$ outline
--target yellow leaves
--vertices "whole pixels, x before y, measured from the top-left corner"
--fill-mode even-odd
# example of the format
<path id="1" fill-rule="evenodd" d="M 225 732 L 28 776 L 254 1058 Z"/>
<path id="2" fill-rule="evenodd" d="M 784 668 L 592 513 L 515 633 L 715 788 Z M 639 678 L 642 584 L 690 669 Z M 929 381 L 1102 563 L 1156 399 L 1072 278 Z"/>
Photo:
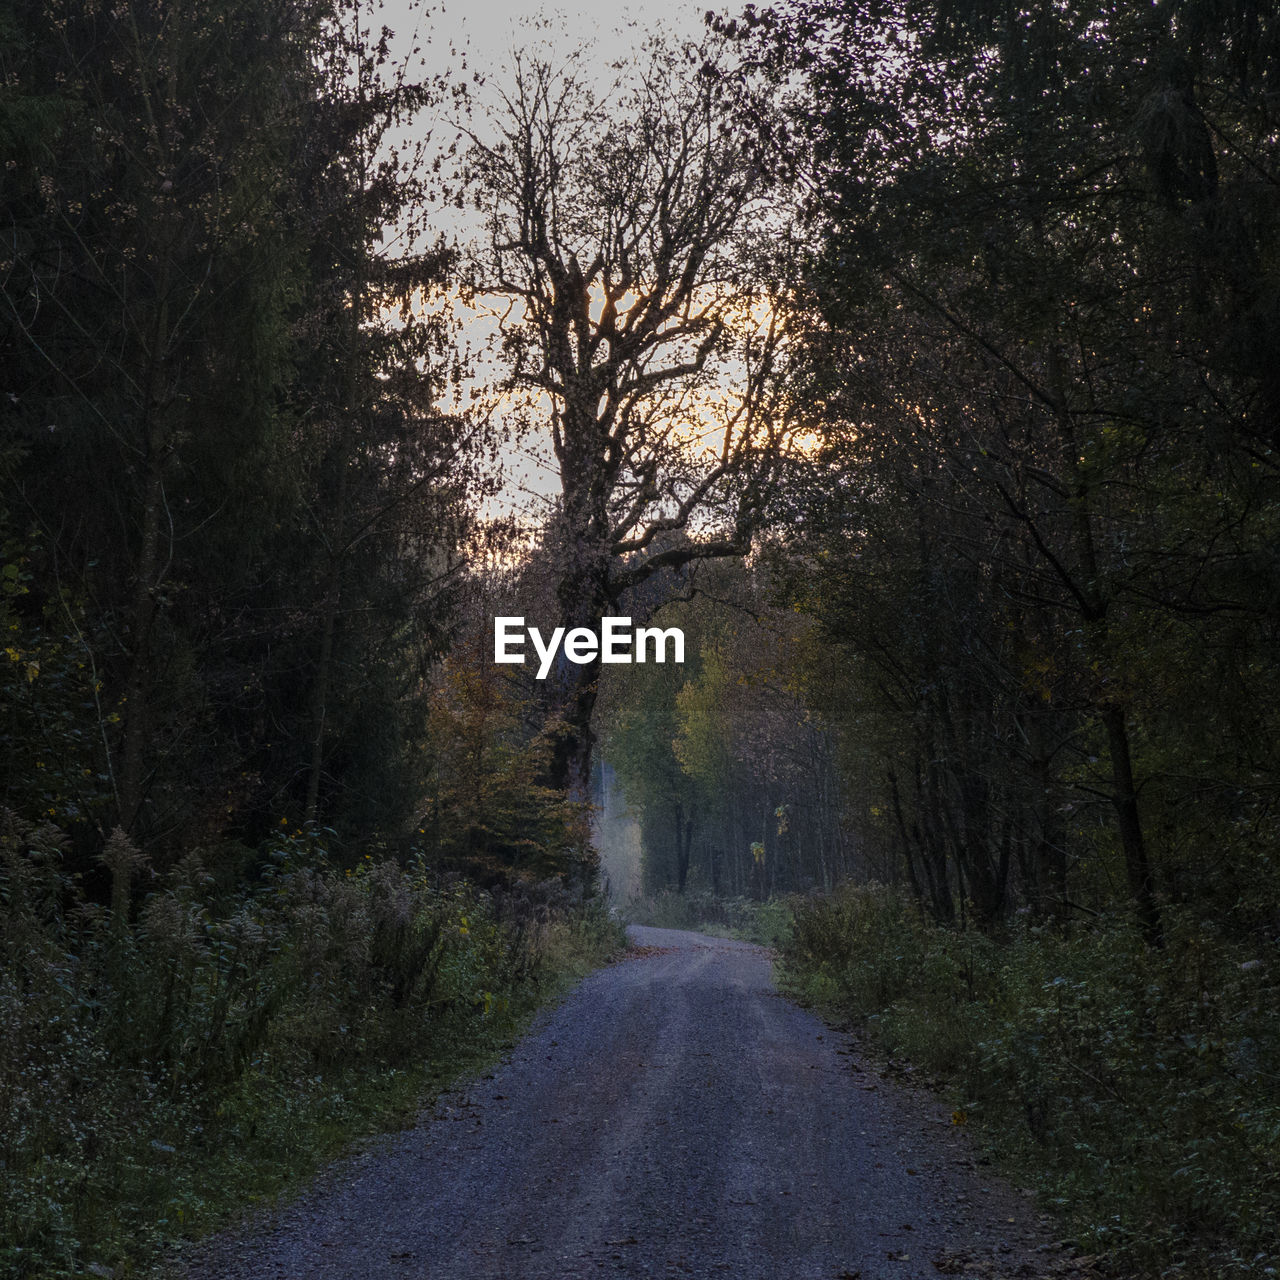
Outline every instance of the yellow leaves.
<path id="1" fill-rule="evenodd" d="M 506 1013 L 509 1007 L 509 1002 L 507 998 L 502 996 L 496 996 L 490 990 L 485 990 L 479 994 L 483 1003 L 483 1014 L 487 1016 L 492 1013 L 501 1014 Z"/>
<path id="2" fill-rule="evenodd" d="M 28 684 L 34 683 L 40 672 L 40 666 L 37 661 L 27 662 L 26 671 L 26 677 Z"/>
<path id="3" fill-rule="evenodd" d="M 958 1109 L 951 1112 L 951 1124 L 957 1126 L 962 1126 L 966 1125 L 968 1119 L 967 1114 L 964 1110 Z"/>
<path id="4" fill-rule="evenodd" d="M 1046 654 L 1037 654 L 1033 649 L 1030 654 L 1024 659 L 1022 677 L 1023 688 L 1038 695 L 1046 703 L 1053 701 L 1053 692 L 1050 682 L 1059 675 L 1059 668 L 1053 657 Z"/>

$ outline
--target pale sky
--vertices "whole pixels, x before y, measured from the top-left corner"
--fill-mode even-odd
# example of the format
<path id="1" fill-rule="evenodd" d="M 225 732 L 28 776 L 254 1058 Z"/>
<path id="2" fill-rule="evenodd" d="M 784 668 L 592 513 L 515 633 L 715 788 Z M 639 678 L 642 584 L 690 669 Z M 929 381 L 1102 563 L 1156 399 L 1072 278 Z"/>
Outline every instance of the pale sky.
<path id="1" fill-rule="evenodd" d="M 544 5 L 513 0 L 450 0 L 430 6 L 417 6 L 410 0 L 383 0 L 381 20 L 396 33 L 395 47 L 405 52 L 415 44 L 421 49 L 421 72 L 427 77 L 446 72 L 457 76 L 464 56 L 468 81 L 477 72 L 495 87 L 502 85 L 509 71 L 512 50 L 532 46 L 553 56 L 588 47 L 586 66 L 599 65 L 602 85 L 616 77 L 610 65 L 626 58 L 650 33 L 659 32 L 669 41 L 699 40 L 705 31 L 704 15 L 708 9 L 737 11 L 742 5 L 718 0 L 637 0 L 617 5 L 568 0 Z M 506 483 L 503 495 L 491 509 L 534 515 L 542 511 L 549 495 L 558 490 L 558 478 L 548 439 L 534 437 L 515 442 L 504 458 Z M 462 218 L 452 233 L 467 238 L 469 214 L 442 210 L 444 219 Z M 442 136 L 452 132 L 446 122 L 419 121 Z M 483 88 L 475 88 L 476 105 L 482 108 L 488 96 Z"/>
<path id="2" fill-rule="evenodd" d="M 511 49 L 528 42 L 530 21 L 543 16 L 552 22 L 555 42 L 564 44 L 566 50 L 589 41 L 595 42 L 601 64 L 625 55 L 643 33 L 660 27 L 669 37 L 699 39 L 708 7 L 721 9 L 722 3 L 708 4 L 708 0 L 636 0 L 623 4 L 569 2 L 544 5 L 507 0 L 448 0 L 422 20 L 423 30 L 430 33 L 433 49 L 425 51 L 434 72 L 448 57 L 449 44 L 467 51 L 468 64 L 485 74 L 500 74 Z M 405 20 L 406 0 L 385 0 L 386 24 L 399 32 L 415 19 Z"/>

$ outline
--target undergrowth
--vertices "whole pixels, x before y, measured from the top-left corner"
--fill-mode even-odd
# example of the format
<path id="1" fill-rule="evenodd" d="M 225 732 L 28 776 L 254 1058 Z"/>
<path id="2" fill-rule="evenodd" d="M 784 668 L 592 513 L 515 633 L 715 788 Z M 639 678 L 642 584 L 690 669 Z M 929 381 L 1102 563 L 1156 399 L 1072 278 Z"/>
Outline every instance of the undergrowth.
<path id="1" fill-rule="evenodd" d="M 791 922 L 790 899 L 772 898 L 762 901 L 740 897 L 726 898 L 699 891 L 687 891 L 681 894 L 671 890 L 664 890 L 645 898 L 637 898 L 628 903 L 624 913 L 631 923 L 666 928 L 691 930 L 749 941 L 770 947 L 778 946 L 786 936 Z"/>
<path id="2" fill-rule="evenodd" d="M 18 1280 L 137 1274 L 168 1241 L 209 1230 L 251 1202 L 274 1196 L 360 1135 L 392 1127 L 416 1113 L 425 1096 L 506 1044 L 527 1015 L 565 981 L 620 949 L 622 932 L 597 901 L 576 899 L 550 882 L 494 898 L 465 883 L 439 884 L 422 868 L 368 858 L 346 871 L 329 866 L 319 839 L 307 832 L 284 833 L 268 853 L 268 870 L 252 887 L 219 891 L 195 853 L 162 875 L 119 833 L 104 856 L 112 881 L 110 905 L 95 903 L 63 871 L 64 835 L 50 824 L 36 827 L 0 811 L 0 1273 Z"/>
<path id="3" fill-rule="evenodd" d="M 999 938 L 927 924 L 905 896 L 888 887 L 848 886 L 831 896 L 796 901 L 794 925 L 780 952 L 784 977 L 793 989 L 833 1015 L 859 1024 L 885 1053 L 906 1059 L 945 1082 L 962 1118 L 973 1118 L 989 1145 L 1038 1184 L 1048 1204 L 1075 1220 L 1082 1246 L 1107 1256 L 1117 1273 L 1231 1279 L 1275 1275 L 1280 1265 L 1280 1019 L 1277 1015 L 1279 954 L 1247 955 L 1191 917 L 1169 911 L 1167 944 L 1162 952 L 1147 947 L 1127 920 L 1101 917 L 1069 935 L 1026 923 Z"/>

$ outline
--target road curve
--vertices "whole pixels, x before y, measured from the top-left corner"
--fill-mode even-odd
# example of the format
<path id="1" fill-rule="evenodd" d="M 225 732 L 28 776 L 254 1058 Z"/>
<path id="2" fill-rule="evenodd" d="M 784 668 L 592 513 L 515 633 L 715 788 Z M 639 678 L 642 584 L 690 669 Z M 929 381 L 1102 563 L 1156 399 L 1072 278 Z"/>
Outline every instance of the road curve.
<path id="1" fill-rule="evenodd" d="M 693 933 L 633 927 L 631 956 L 590 976 L 528 1035 L 495 1073 L 443 1098 L 416 1128 L 386 1139 L 331 1170 L 297 1201 L 251 1230 L 218 1236 L 194 1249 L 181 1269 L 192 1280 L 572 1280 L 591 1277 L 731 1277 L 735 1280 L 920 1280 L 970 1269 L 989 1277 L 1042 1275 L 1045 1238 L 1026 1197 L 980 1174 L 943 1107 L 885 1081 L 825 1024 L 776 993 L 766 950 Z"/>

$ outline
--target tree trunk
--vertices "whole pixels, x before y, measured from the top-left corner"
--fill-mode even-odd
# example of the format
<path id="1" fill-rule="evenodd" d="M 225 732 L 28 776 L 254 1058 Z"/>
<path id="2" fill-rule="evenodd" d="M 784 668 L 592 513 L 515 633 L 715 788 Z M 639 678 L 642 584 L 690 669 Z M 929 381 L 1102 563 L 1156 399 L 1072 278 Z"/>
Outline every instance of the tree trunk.
<path id="1" fill-rule="evenodd" d="M 323 616 L 320 648 L 313 687 L 311 747 L 305 803 L 305 821 L 311 823 L 317 819 L 320 786 L 323 770 L 327 706 L 331 677 L 334 638 L 338 608 L 338 562 L 336 557 L 331 559 L 323 605 Z"/>
<path id="2" fill-rule="evenodd" d="M 1128 885 L 1145 939 L 1153 947 L 1163 947 L 1163 932 L 1137 800 L 1132 771 L 1132 759 L 1125 712 L 1119 704 L 1107 701 L 1098 710 L 1107 735 L 1112 771 L 1113 799 Z M 1090 509 L 1090 490 L 1085 476 L 1077 470 L 1073 507 L 1075 540 L 1085 579 L 1080 595 L 1085 604 L 1082 610 L 1094 651 L 1111 667 L 1111 639 L 1107 618 L 1109 601 L 1100 572 Z M 1067 408 L 1061 358 L 1055 345 L 1050 347 L 1051 371 L 1059 425 L 1071 467 L 1079 450 Z"/>
<path id="3" fill-rule="evenodd" d="M 565 515 L 560 534 L 560 580 L 557 592 L 562 623 L 568 632 L 581 627 L 599 634 L 602 620 L 613 606 L 609 593 L 609 555 L 605 542 L 607 523 L 601 495 L 590 481 L 590 464 L 580 464 L 586 475 L 566 463 L 561 466 L 565 488 Z M 598 656 L 583 665 L 570 664 L 562 655 L 552 688 L 559 689 L 558 706 L 549 709 L 559 722 L 554 732 L 550 773 L 550 786 L 576 799 L 587 800 L 595 736 L 591 726 L 601 664 Z"/>
<path id="4" fill-rule="evenodd" d="M 574 799 L 583 800 L 588 796 L 595 737 L 591 721 L 597 694 L 599 667 L 598 659 L 577 668 L 577 676 L 565 674 L 560 685 L 563 690 L 559 711 L 559 721 L 553 733 L 549 780 L 552 787 Z"/>
<path id="5" fill-rule="evenodd" d="M 146 749 L 152 738 L 151 709 L 154 673 L 152 635 L 157 605 L 155 595 L 158 584 L 161 511 L 164 501 L 161 462 L 158 451 L 152 447 L 148 452 L 142 515 L 142 529 L 130 622 L 131 658 L 124 699 L 124 736 L 119 779 L 119 813 L 121 825 L 130 836 L 138 836 L 146 785 Z"/>
<path id="6" fill-rule="evenodd" d="M 1038 916 L 1056 920 L 1065 919 L 1067 894 L 1066 838 L 1061 811 L 1061 799 L 1051 771 L 1051 756 L 1044 724 L 1039 716 L 1029 716 L 1026 731 L 1031 747 L 1031 772 L 1035 788 L 1031 802 L 1036 824 L 1030 873 L 1033 880 L 1031 895 Z"/>
<path id="7" fill-rule="evenodd" d="M 341 458 L 333 530 L 330 536 L 329 554 L 323 603 L 321 641 L 313 688 L 311 745 L 304 813 L 307 823 L 317 820 L 320 788 L 323 772 L 328 700 L 332 679 L 333 651 L 341 593 L 341 558 L 345 535 L 347 480 L 345 458 Z"/>
<path id="8" fill-rule="evenodd" d="M 684 895 L 690 864 L 691 846 L 694 827 L 694 819 L 692 815 L 685 817 L 683 803 L 677 802 L 675 806 L 674 821 L 677 864 L 677 893 Z"/>
<path id="9" fill-rule="evenodd" d="M 167 294 L 170 276 L 168 255 L 163 252 L 158 280 L 159 301 L 151 328 L 142 411 L 142 439 L 145 450 L 141 532 L 130 621 L 132 652 L 125 696 L 125 724 L 118 797 L 121 824 L 129 835 L 139 835 L 146 785 L 145 753 L 153 738 L 152 699 L 155 678 L 153 640 L 158 590 L 165 572 L 160 565 L 161 518 L 165 509 L 164 465 L 168 440 L 163 424 L 168 404 L 166 386 L 167 353 L 170 339 Z"/>
<path id="10" fill-rule="evenodd" d="M 1113 797 L 1129 889 L 1136 907 L 1141 928 L 1148 943 L 1157 948 L 1163 946 L 1163 930 L 1160 910 L 1155 896 L 1152 872 L 1144 840 L 1132 770 L 1131 752 L 1124 710 L 1119 705 L 1109 704 L 1102 709 L 1101 718 L 1107 733 L 1111 761 Z"/>

